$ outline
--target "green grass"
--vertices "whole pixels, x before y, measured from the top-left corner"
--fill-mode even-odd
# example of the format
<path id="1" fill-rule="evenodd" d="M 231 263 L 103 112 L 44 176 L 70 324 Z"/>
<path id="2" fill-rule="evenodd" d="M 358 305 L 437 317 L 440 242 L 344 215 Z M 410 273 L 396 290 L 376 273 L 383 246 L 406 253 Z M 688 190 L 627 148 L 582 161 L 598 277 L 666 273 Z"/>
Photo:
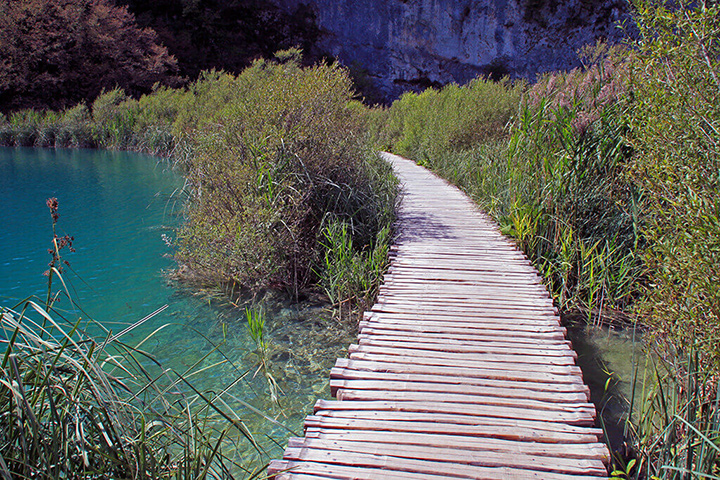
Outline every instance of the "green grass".
<path id="1" fill-rule="evenodd" d="M 48 292 L 45 301 L 28 298 L 12 308 L 0 308 L 0 344 L 3 348 L 0 369 L 0 410 L 3 420 L 0 424 L 0 474 L 5 478 L 220 478 L 255 477 L 262 471 L 235 454 L 239 445 L 248 445 L 257 450 L 261 450 L 243 421 L 228 405 L 233 399 L 230 385 L 213 392 L 200 391 L 193 384 L 196 377 L 207 374 L 227 362 L 220 345 L 209 342 L 205 355 L 183 371 L 176 371 L 161 364 L 144 348 L 164 326 L 132 345 L 123 342 L 126 336 L 162 311 L 163 307 L 119 332 L 113 332 L 98 322 L 57 308 L 58 302 L 75 305 L 62 275 L 65 263 L 61 253 L 67 248 L 72 251 L 72 236 L 58 237 L 54 230 L 58 219 L 58 201 L 53 198 L 47 201 L 53 223 L 52 258 L 47 272 Z M 241 381 L 249 372 L 239 372 L 233 384 Z M 221 362 L 210 360 L 218 355 Z"/>
<path id="2" fill-rule="evenodd" d="M 28 299 L 12 309 L 4 308 L 0 312 L 3 352 L 0 374 L 0 409 L 3 413 L 0 473 L 7 478 L 229 478 L 230 474 L 251 477 L 257 474 L 233 453 L 238 444 L 256 445 L 252 436 L 243 423 L 226 405 L 224 398 L 226 390 L 202 392 L 193 387 L 193 377 L 207 373 L 202 360 L 181 373 L 164 367 L 141 347 L 152 338 L 153 333 L 134 346 L 123 343 L 121 338 L 152 316 L 149 316 L 116 335 L 94 321 L 83 318 L 69 318 L 51 305 Z M 62 284 L 62 280 L 56 268 L 49 274 Z M 90 331 L 108 333 L 93 336 Z M 214 346 L 205 358 L 220 347 Z M 53 299 L 65 294 L 54 292 Z"/>

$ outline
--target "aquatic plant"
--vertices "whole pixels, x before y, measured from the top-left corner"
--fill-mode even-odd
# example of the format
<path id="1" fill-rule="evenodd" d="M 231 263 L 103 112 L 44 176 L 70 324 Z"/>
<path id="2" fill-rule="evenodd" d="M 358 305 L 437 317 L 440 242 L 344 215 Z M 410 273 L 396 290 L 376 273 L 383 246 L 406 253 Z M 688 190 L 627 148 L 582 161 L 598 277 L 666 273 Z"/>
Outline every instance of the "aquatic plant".
<path id="1" fill-rule="evenodd" d="M 385 227 L 379 232 L 374 242 L 363 251 L 358 251 L 353 247 L 352 234 L 348 231 L 351 227 L 347 224 L 336 220 L 328 223 L 322 230 L 322 243 L 324 250 L 324 262 L 320 268 L 320 283 L 332 303 L 338 308 L 338 312 L 342 316 L 344 311 L 352 312 L 356 308 L 360 310 L 369 308 L 373 303 L 383 276 L 389 263 L 388 256 L 389 249 L 392 238 L 389 227 Z"/>

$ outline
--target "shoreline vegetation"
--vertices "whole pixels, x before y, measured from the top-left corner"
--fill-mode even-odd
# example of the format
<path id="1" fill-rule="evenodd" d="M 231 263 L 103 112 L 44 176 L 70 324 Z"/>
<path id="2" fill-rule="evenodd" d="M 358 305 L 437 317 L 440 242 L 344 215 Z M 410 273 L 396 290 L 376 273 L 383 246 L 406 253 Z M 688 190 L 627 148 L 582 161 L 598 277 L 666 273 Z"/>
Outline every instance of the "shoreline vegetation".
<path id="1" fill-rule="evenodd" d="M 26 110 L 15 112 L 0 121 L 0 144 L 10 146 L 61 147 L 119 149 L 142 152 L 166 158 L 185 175 L 188 200 L 184 223 L 171 243 L 179 266 L 172 277 L 199 287 L 220 287 L 227 294 L 247 297 L 266 289 L 283 290 L 298 298 L 319 285 L 335 305 L 368 305 L 386 266 L 382 259 L 391 239 L 398 185 L 390 169 L 372 148 L 366 126 L 368 108 L 354 99 L 348 72 L 335 64 L 302 67 L 299 49 L 277 52 L 275 60 L 258 60 L 238 75 L 213 71 L 205 72 L 187 88 L 157 87 L 152 93 L 133 100 L 121 88 L 101 93 L 89 106 L 83 103 L 61 112 Z"/>
<path id="2" fill-rule="evenodd" d="M 634 1 L 638 34 L 624 46 L 591 45 L 582 51 L 583 68 L 548 74 L 531 84 L 521 81 L 477 79 L 468 84 L 405 94 L 389 107 L 367 107 L 355 99 L 347 71 L 336 65 L 301 66 L 299 50 L 280 51 L 274 60 L 260 60 L 238 75 L 209 71 L 185 88 L 159 87 L 135 100 L 117 88 L 62 112 L 16 111 L 0 119 L 0 145 L 133 149 L 170 158 L 187 176 L 189 198 L 186 222 L 173 241 L 180 275 L 202 285 L 222 285 L 230 295 L 278 287 L 299 298 L 312 287 L 321 288 L 341 311 L 370 305 L 387 262 L 397 190 L 391 170 L 374 152 L 384 148 L 415 160 L 465 190 L 536 265 L 561 310 L 595 325 L 606 323 L 646 330 L 646 358 L 638 360 L 625 426 L 626 446 L 612 454 L 612 478 L 639 479 L 720 478 L 720 116 L 720 8 L 707 3 L 669 5 L 655 0 Z"/>
<path id="3" fill-rule="evenodd" d="M 275 60 L 260 60 L 238 75 L 208 71 L 185 89 L 160 88 L 136 100 L 118 88 L 104 93 L 88 106 L 83 103 L 62 112 L 20 111 L 0 123 L 0 144 L 15 146 L 104 148 L 133 150 L 163 156 L 185 174 L 188 200 L 184 223 L 170 242 L 180 266 L 173 275 L 196 290 L 219 292 L 232 302 L 263 297 L 267 290 L 280 290 L 298 300 L 321 293 L 328 297 L 342 318 L 371 304 L 386 267 L 398 186 L 390 168 L 372 148 L 366 126 L 365 106 L 354 100 L 348 73 L 337 65 L 301 66 L 299 50 L 277 52 Z M 199 392 L 191 380 L 209 367 L 198 364 L 184 372 L 169 371 L 139 346 L 123 345 L 110 334 L 105 338 L 86 333 L 87 320 L 69 319 L 53 308 L 55 296 L 64 297 L 59 271 L 49 271 L 52 295 L 45 301 L 29 301 L 1 312 L 6 349 L 0 403 L 9 415 L 6 441 L 0 445 L 0 474 L 10 478 L 40 475 L 49 478 L 110 476 L 114 478 L 257 478 L 262 471 L 236 457 L 241 443 L 263 455 L 244 422 L 225 407 L 237 401 L 228 386 L 218 385 L 219 392 Z M 274 381 L 265 364 L 262 306 L 253 305 L 246 313 L 249 331 L 257 343 L 260 369 L 274 395 Z M 209 345 L 211 354 L 222 355 L 221 345 Z M 63 445 L 63 449 L 46 450 L 47 445 Z M 238 383 L 249 372 L 238 372 Z"/>

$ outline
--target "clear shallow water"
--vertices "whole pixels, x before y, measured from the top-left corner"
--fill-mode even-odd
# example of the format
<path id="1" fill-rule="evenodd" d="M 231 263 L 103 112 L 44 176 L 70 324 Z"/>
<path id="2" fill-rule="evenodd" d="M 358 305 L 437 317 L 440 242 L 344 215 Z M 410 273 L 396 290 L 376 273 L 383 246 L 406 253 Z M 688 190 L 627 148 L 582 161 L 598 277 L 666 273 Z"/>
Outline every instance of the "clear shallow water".
<path id="1" fill-rule="evenodd" d="M 583 377 L 590 390 L 591 398 L 604 424 L 609 442 L 613 450 L 620 450 L 625 440 L 623 432 L 630 406 L 634 378 L 638 364 L 642 367 L 645 357 L 642 333 L 631 328 L 622 328 L 587 325 L 581 320 L 574 323 L 568 322 L 568 335 L 578 356 L 577 362 L 583 372 Z M 636 395 L 640 394 L 641 388 L 638 381 L 635 385 Z M 642 379 L 642 368 L 639 375 Z"/>
<path id="2" fill-rule="evenodd" d="M 226 363 L 195 379 L 196 388 L 216 391 L 245 376 L 230 393 L 240 400 L 228 406 L 240 416 L 267 453 L 257 456 L 249 445 L 241 446 L 236 455 L 259 464 L 280 455 L 290 431 L 301 434 L 303 420 L 319 397 L 329 398 L 328 373 L 338 356 L 345 356 L 347 345 L 353 341 L 355 332 L 332 319 L 328 307 L 320 302 L 295 305 L 277 300 L 267 301 L 265 333 L 268 344 L 269 367 L 282 392 L 277 405 L 271 401 L 267 381 L 262 374 L 254 375 L 259 363 L 256 346 L 248 334 L 244 312 L 229 305 L 217 305 L 170 284 L 161 272 L 174 266 L 162 235 L 172 237 L 181 209 L 182 177 L 152 157 L 122 152 L 0 148 L 0 305 L 10 307 L 33 294 L 43 299 L 48 285 L 43 273 L 47 268 L 53 226 L 45 200 L 57 196 L 59 203 L 58 235 L 74 235 L 76 253 L 62 252 L 72 267 L 64 276 L 83 312 L 74 310 L 69 303 L 59 305 L 77 315 L 92 317 L 117 332 L 166 304 L 169 308 L 123 338 L 126 343 L 138 342 L 162 325 L 168 325 L 152 337 L 143 347 L 166 365 L 181 371 L 201 360 L 217 344 L 223 344 L 221 351 L 201 361 L 204 366 L 225 358 Z M 266 420 L 243 405 L 244 401 L 278 421 L 280 425 Z"/>

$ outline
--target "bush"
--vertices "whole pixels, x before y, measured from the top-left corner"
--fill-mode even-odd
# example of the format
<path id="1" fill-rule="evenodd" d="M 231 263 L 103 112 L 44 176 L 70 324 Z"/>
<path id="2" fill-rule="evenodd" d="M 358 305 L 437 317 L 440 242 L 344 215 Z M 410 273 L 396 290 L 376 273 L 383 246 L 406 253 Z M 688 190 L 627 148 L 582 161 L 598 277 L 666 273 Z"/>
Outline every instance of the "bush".
<path id="1" fill-rule="evenodd" d="M 102 92 L 89 109 L 82 103 L 60 114 L 31 111 L 16 112 L 0 126 L 0 140 L 10 145 L 39 145 L 38 138 L 54 137 L 54 146 L 122 148 L 169 156 L 186 171 L 191 198 L 186 223 L 179 233 L 177 259 L 182 264 L 181 277 L 211 284 L 223 283 L 255 290 L 270 287 L 286 288 L 296 293 L 318 281 L 323 274 L 325 259 L 321 228 L 336 221 L 347 225 L 357 252 L 374 250 L 379 233 L 390 226 L 394 215 L 396 185 L 390 167 L 372 151 L 366 129 L 370 122 L 369 110 L 354 99 L 348 72 L 335 64 L 301 68 L 301 51 L 294 49 L 279 53 L 276 61 L 259 60 L 238 76 L 216 71 L 204 72 L 197 81 L 182 90 L 159 86 L 136 101 L 119 88 Z"/>
<path id="2" fill-rule="evenodd" d="M 504 136 L 506 124 L 516 111 L 524 86 L 522 82 L 512 83 L 507 79 L 497 82 L 479 78 L 462 87 L 452 84 L 440 90 L 428 89 L 420 94 L 407 93 L 394 103 L 390 109 L 386 135 L 397 153 L 413 158 L 431 166 L 433 162 L 439 162 L 445 155 L 466 150 L 472 147 Z"/>
<path id="3" fill-rule="evenodd" d="M 389 168 L 368 149 L 363 131 L 363 111 L 353 102 L 348 74 L 338 67 L 322 65 L 302 69 L 294 58 L 282 63 L 259 61 L 237 77 L 220 75 L 217 82 L 200 81 L 194 86 L 195 101 L 202 104 L 200 111 L 215 111 L 214 115 L 193 120 L 191 116 L 180 115 L 174 127 L 176 131 L 198 122 L 197 153 L 187 164 L 193 196 L 187 222 L 181 233 L 180 261 L 208 281 L 230 281 L 253 288 L 282 286 L 296 292 L 315 281 L 313 269 L 322 256 L 319 243 L 321 226 L 335 220 L 347 223 L 359 250 L 374 243 L 376 233 L 391 222 L 394 205 L 394 188 Z"/>

